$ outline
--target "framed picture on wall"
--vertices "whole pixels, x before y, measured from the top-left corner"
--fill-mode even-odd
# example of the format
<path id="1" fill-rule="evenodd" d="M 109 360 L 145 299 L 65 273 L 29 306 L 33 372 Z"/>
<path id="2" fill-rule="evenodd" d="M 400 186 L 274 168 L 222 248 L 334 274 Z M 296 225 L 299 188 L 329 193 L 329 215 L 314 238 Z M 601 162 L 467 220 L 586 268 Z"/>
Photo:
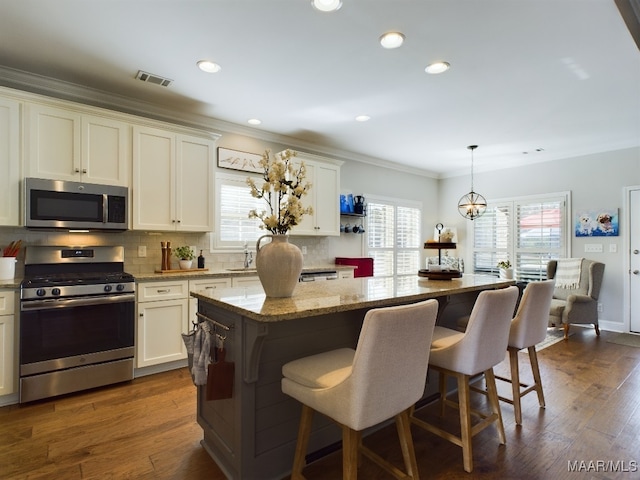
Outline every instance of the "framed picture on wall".
<path id="1" fill-rule="evenodd" d="M 258 154 L 234 150 L 221 147 L 218 147 L 217 151 L 218 155 L 218 166 L 224 168 L 255 173 L 262 173 L 263 169 L 259 163 L 262 158 L 262 155 Z"/>
<path id="2" fill-rule="evenodd" d="M 609 209 L 603 208 L 601 209 L 587 210 L 579 212 L 576 216 L 575 221 L 575 233 L 576 237 L 607 236 L 619 236 L 619 227 L 618 208 Z"/>

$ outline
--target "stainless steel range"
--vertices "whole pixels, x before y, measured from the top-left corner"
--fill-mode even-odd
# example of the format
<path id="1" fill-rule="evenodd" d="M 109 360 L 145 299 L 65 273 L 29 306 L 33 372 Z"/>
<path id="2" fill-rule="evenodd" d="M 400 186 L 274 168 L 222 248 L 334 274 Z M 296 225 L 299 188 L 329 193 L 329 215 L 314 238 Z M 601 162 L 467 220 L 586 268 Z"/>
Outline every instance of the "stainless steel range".
<path id="1" fill-rule="evenodd" d="M 135 284 L 133 276 L 124 272 L 124 248 L 120 246 L 68 247 L 32 246 L 25 249 L 25 276 L 21 284 L 19 361 L 20 389 L 19 399 L 21 403 L 133 379 L 135 319 Z"/>

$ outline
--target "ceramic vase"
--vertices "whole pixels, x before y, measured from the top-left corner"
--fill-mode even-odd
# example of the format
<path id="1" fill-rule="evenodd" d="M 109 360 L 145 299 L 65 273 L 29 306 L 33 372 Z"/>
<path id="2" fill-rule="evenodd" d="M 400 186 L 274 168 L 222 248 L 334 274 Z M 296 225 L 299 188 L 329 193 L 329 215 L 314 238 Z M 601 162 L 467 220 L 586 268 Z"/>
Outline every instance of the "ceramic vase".
<path id="1" fill-rule="evenodd" d="M 191 269 L 192 264 L 192 260 L 179 260 L 179 265 L 180 269 L 186 270 Z"/>
<path id="2" fill-rule="evenodd" d="M 287 235 L 270 235 L 261 236 L 256 243 L 256 268 L 260 280 L 267 297 L 291 297 L 298 282 L 302 270 L 303 260 L 302 252 L 297 246 L 290 243 Z M 271 238 L 271 242 L 260 247 L 261 241 L 266 238 Z"/>
<path id="3" fill-rule="evenodd" d="M 499 274 L 501 279 L 513 279 L 514 277 L 514 272 L 513 268 L 509 268 L 507 269 L 501 269 L 499 270 Z"/>

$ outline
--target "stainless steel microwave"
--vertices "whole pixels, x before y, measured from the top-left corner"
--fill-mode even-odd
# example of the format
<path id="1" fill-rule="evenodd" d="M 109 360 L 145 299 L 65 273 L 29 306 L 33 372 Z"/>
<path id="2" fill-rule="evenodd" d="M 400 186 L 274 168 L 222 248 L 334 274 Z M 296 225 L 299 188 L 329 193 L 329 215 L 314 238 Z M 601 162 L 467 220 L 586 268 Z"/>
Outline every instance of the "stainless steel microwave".
<path id="1" fill-rule="evenodd" d="M 104 230 L 123 231 L 128 229 L 128 191 L 127 187 L 105 185 L 34 178 L 25 178 L 25 226 L 29 228 L 61 229 L 74 230 Z"/>

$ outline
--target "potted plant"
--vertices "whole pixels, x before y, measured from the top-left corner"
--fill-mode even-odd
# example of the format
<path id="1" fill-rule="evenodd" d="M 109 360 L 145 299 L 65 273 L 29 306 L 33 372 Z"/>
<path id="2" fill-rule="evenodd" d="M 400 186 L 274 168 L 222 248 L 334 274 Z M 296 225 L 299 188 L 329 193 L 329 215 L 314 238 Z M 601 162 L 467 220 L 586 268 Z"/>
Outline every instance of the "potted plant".
<path id="1" fill-rule="evenodd" d="M 499 261 L 497 264 L 499 271 L 500 278 L 505 279 L 513 279 L 514 275 L 514 273 L 511 262 L 508 260 L 504 260 L 506 261 Z"/>
<path id="2" fill-rule="evenodd" d="M 180 259 L 179 262 L 180 269 L 190 269 L 192 265 L 192 262 L 195 257 L 194 251 L 188 246 L 181 246 L 176 248 L 174 252 L 176 256 Z"/>

